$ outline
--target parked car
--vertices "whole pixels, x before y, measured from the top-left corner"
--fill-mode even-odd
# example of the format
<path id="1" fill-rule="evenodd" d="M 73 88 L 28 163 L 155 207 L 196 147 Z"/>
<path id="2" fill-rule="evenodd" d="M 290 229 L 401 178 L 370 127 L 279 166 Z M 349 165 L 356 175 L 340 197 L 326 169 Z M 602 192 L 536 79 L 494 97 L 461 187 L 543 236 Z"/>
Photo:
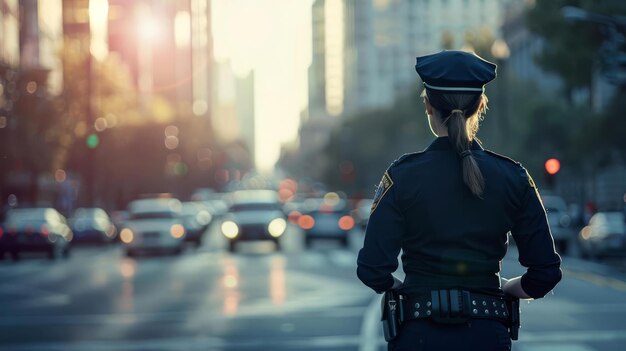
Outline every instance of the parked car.
<path id="1" fill-rule="evenodd" d="M 582 257 L 588 257 L 600 258 L 607 256 L 626 256 L 626 228 L 624 214 L 621 212 L 598 212 L 591 217 L 588 225 L 582 228 L 579 234 L 579 241 Z"/>
<path id="2" fill-rule="evenodd" d="M 141 199 L 133 201 L 129 204 L 128 209 L 130 215 L 129 219 L 125 222 L 124 228 L 120 230 L 120 239 L 124 245 L 125 251 L 127 256 L 133 256 L 140 252 L 170 252 L 176 254 L 182 253 L 184 245 L 184 239 L 186 232 L 180 214 L 183 206 L 179 200 L 171 198 L 153 198 L 151 199 Z"/>
<path id="3" fill-rule="evenodd" d="M 350 231 L 355 227 L 355 219 L 351 216 L 346 200 L 341 200 L 331 203 L 322 199 L 308 199 L 303 207 L 307 209 L 298 220 L 298 224 L 304 232 L 305 242 L 306 247 L 310 247 L 313 241 L 320 239 L 332 239 L 340 242 L 342 246 L 347 247 L 349 243 L 348 239 Z"/>
<path id="4" fill-rule="evenodd" d="M 233 193 L 232 198 L 232 203 L 227 214 L 223 218 L 220 228 L 222 233 L 228 240 L 228 247 L 229 251 L 234 252 L 236 248 L 236 244 L 241 241 L 273 241 L 276 245 L 277 250 L 280 250 L 280 243 L 279 239 L 285 232 L 287 228 L 287 222 L 277 192 L 269 190 L 241 190 Z"/>
<path id="5" fill-rule="evenodd" d="M 85 242 L 94 243 L 111 243 L 115 238 L 117 231 L 115 226 L 105 211 L 100 208 L 79 208 L 74 213 L 70 219 L 71 228 L 74 234 L 74 242 L 77 243 Z"/>
<path id="6" fill-rule="evenodd" d="M 211 223 L 212 219 L 212 215 L 207 208 L 202 202 L 184 202 L 182 205 L 181 215 L 186 232 L 185 240 L 189 242 L 193 242 L 196 246 L 200 246 L 205 232 Z"/>
<path id="7" fill-rule="evenodd" d="M 565 253 L 568 247 L 569 243 L 575 239 L 576 234 L 575 230 L 571 227 L 571 221 L 565 201 L 560 196 L 554 195 L 542 195 L 541 199 L 547 214 L 547 217 L 552 235 L 553 236 L 556 248 L 559 253 Z"/>
<path id="8" fill-rule="evenodd" d="M 0 229 L 0 256 L 4 256 L 4 253 L 9 253 L 14 260 L 19 260 L 21 252 L 46 252 L 51 260 L 60 256 L 67 257 L 71 248 L 69 244 L 72 240 L 73 234 L 67 222 L 66 218 L 53 208 L 21 208 L 8 210 L 4 224 Z"/>

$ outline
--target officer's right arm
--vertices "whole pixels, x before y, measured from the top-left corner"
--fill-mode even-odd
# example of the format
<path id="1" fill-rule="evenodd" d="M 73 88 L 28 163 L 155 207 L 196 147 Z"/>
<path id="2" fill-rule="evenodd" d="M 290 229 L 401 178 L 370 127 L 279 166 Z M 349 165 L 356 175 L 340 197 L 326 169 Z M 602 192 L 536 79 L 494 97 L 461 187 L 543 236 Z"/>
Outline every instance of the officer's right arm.
<path id="1" fill-rule="evenodd" d="M 560 269 L 561 258 L 555 251 L 553 238 L 550 232 L 545 210 L 532 180 L 523 168 L 523 176 L 524 188 L 518 217 L 511 232 L 518 248 L 519 254 L 519 262 L 528 269 L 519 282 L 523 291 L 529 296 L 536 299 L 544 296 L 555 287 L 563 275 Z"/>
<path id="2" fill-rule="evenodd" d="M 363 283 L 379 293 L 398 287 L 399 283 L 391 274 L 398 268 L 398 257 L 401 247 L 402 236 L 404 229 L 404 218 L 396 200 L 397 185 L 393 184 L 392 175 L 386 173 L 379 187 L 383 187 L 380 194 L 376 196 L 367 226 L 364 244 L 358 255 L 357 266 L 357 275 Z M 385 176 L 389 182 L 385 189 Z"/>

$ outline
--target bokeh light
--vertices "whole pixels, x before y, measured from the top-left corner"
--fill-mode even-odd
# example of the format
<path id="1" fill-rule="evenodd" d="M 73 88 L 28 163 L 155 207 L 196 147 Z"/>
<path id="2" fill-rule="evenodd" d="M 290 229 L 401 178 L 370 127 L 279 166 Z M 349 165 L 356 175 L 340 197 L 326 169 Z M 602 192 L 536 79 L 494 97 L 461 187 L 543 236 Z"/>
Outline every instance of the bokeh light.
<path id="1" fill-rule="evenodd" d="M 29 81 L 26 86 L 26 90 L 29 94 L 33 94 L 37 91 L 38 87 L 37 83 L 34 81 Z"/>
<path id="2" fill-rule="evenodd" d="M 95 120 L 94 127 L 96 131 L 101 132 L 107 129 L 108 125 L 108 122 L 106 118 L 100 117 Z"/>
<path id="3" fill-rule="evenodd" d="M 18 203 L 18 199 L 16 195 L 14 194 L 10 194 L 7 199 L 8 204 L 12 207 L 16 206 Z"/>
<path id="4" fill-rule="evenodd" d="M 179 144 L 179 140 L 178 137 L 174 136 L 167 136 L 165 139 L 165 147 L 170 150 L 173 150 L 177 148 Z"/>
<path id="5" fill-rule="evenodd" d="M 560 161 L 554 158 L 550 158 L 552 159 L 548 159 L 545 163 L 545 168 L 548 173 L 549 174 L 553 175 L 559 172 L 560 168 Z"/>
<path id="6" fill-rule="evenodd" d="M 94 133 L 92 133 L 87 137 L 86 142 L 87 147 L 91 149 L 95 149 L 99 144 L 100 141 L 98 135 Z"/>
<path id="7" fill-rule="evenodd" d="M 63 169 L 59 169 L 55 171 L 55 180 L 60 183 L 65 181 L 67 177 L 66 173 Z"/>
<path id="8" fill-rule="evenodd" d="M 80 138 L 84 137 L 87 133 L 87 125 L 84 121 L 80 121 L 75 125 L 74 129 L 74 133 L 76 137 Z"/>
<path id="9" fill-rule="evenodd" d="M 330 192 L 324 195 L 324 203 L 325 205 L 333 207 L 338 205 L 340 201 L 340 196 L 336 193 L 334 192 Z"/>
<path id="10" fill-rule="evenodd" d="M 175 125 L 171 125 L 166 127 L 164 132 L 166 137 L 171 137 L 169 136 L 178 137 L 179 131 L 178 127 L 174 126 Z"/>

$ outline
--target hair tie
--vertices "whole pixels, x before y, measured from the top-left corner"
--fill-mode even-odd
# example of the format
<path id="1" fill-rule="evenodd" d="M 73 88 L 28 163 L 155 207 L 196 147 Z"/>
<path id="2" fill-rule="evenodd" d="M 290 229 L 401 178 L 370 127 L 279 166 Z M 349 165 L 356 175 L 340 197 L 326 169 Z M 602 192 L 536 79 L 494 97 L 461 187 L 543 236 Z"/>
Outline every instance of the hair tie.
<path id="1" fill-rule="evenodd" d="M 457 113 L 457 112 L 464 116 L 465 114 L 465 112 L 463 110 L 459 109 L 453 109 L 452 111 L 451 109 L 451 114 Z"/>
<path id="2" fill-rule="evenodd" d="M 460 156 L 463 160 L 466 156 L 467 157 L 472 155 L 472 151 L 470 150 L 466 150 L 462 152 L 461 152 Z"/>

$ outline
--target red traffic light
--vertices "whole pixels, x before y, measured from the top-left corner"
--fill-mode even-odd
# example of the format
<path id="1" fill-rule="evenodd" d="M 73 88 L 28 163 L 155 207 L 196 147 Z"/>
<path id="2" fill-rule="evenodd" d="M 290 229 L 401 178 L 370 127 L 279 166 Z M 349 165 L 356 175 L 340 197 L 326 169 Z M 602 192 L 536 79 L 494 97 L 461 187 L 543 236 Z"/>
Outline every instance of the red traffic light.
<path id="1" fill-rule="evenodd" d="M 545 170 L 546 170 L 548 174 L 553 175 L 559 172 L 560 168 L 560 164 L 559 160 L 554 158 L 549 158 L 545 163 Z"/>

